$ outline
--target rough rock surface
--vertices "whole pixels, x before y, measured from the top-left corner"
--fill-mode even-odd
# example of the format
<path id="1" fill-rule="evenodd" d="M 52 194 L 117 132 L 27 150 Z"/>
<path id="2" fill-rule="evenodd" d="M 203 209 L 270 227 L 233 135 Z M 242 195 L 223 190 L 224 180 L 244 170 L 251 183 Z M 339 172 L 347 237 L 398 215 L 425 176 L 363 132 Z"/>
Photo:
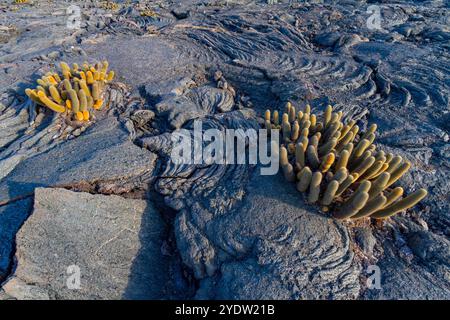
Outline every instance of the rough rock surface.
<path id="1" fill-rule="evenodd" d="M 401 248 L 400 253 L 390 241 L 383 241 L 383 246 L 384 256 L 377 263 L 380 269 L 381 281 L 381 288 L 369 290 L 365 291 L 365 297 L 369 299 L 437 299 L 446 300 L 450 299 L 450 275 L 449 271 L 450 261 L 449 256 L 450 244 L 448 240 L 425 231 L 407 233 L 408 240 L 402 239 L 402 235 L 396 235 L 396 244 Z"/>
<path id="2" fill-rule="evenodd" d="M 175 246 L 168 251 L 179 259 L 174 267 L 181 276 L 175 282 L 176 290 L 188 292 L 190 298 L 367 299 L 434 299 L 450 297 L 448 238 L 450 231 L 448 191 L 450 186 L 449 112 L 449 13 L 445 3 L 438 1 L 402 1 L 377 3 L 381 13 L 380 29 L 368 28 L 370 1 L 280 1 L 276 6 L 257 0 L 186 0 L 181 3 L 168 1 L 147 1 L 119 2 L 119 10 L 105 9 L 99 1 L 60 1 L 49 4 L 35 1 L 32 5 L 0 5 L 0 41 L 0 198 L 1 212 L 11 212 L 12 200 L 31 196 L 36 186 L 63 186 L 98 193 L 130 194 L 148 198 L 147 191 L 155 192 L 149 203 L 157 203 L 159 212 L 168 222 Z M 181 128 L 192 132 L 194 119 L 201 119 L 205 129 L 245 129 L 258 127 L 258 117 L 268 107 L 281 109 L 288 99 L 298 108 L 308 102 L 319 115 L 328 102 L 356 121 L 363 131 L 370 122 L 378 125 L 377 145 L 385 151 L 398 153 L 413 163 L 413 169 L 399 181 L 407 193 L 424 186 L 430 193 L 420 204 L 383 224 L 350 225 L 333 221 L 305 203 L 300 195 L 279 176 L 260 177 L 259 168 L 252 165 L 175 165 L 168 160 L 172 147 L 170 136 L 174 129 Z M 92 61 L 107 58 L 120 80 L 129 86 L 123 95 L 113 91 L 111 111 L 73 139 L 53 138 L 58 131 L 58 119 L 50 113 L 38 113 L 24 98 L 23 89 L 61 60 L 73 62 Z M 375 264 L 381 268 L 383 290 L 369 290 L 365 285 L 367 267 Z M 80 30 L 65 28 L 68 4 L 78 4 L 83 14 Z M 14 245 L 8 242 L 6 264 L 10 266 Z M 22 221 L 17 221 L 6 233 L 10 240 Z M 29 213 L 25 209 L 18 219 L 25 219 Z"/>
<path id="3" fill-rule="evenodd" d="M 345 227 L 324 215 L 316 208 L 307 206 L 303 201 L 299 202 L 300 196 L 294 186 L 285 182 L 283 176 L 280 174 L 274 177 L 256 175 L 249 184 L 246 191 L 247 195 L 240 206 L 231 213 L 217 218 L 207 226 L 205 232 L 212 243 L 222 264 L 217 288 L 210 289 L 210 298 L 257 299 L 342 299 L 356 298 L 360 290 L 359 280 L 360 268 L 351 249 L 349 234 Z M 265 187 L 270 179 L 271 189 Z M 274 195 L 273 190 L 277 190 L 278 195 Z"/>
<path id="4" fill-rule="evenodd" d="M 64 189 L 36 188 L 35 193 L 34 208 L 33 213 L 17 235 L 17 247 L 16 251 L 17 265 L 15 271 L 2 287 L 6 295 L 20 299 L 156 299 L 167 297 L 165 290 L 168 280 L 169 258 L 160 253 L 166 227 L 159 214 L 152 205 L 143 200 L 127 199 L 113 195 L 108 196 L 69 191 Z M 75 275 L 75 269 L 67 269 L 74 265 L 78 267 L 80 272 L 80 288 L 74 287 L 76 283 L 71 276 Z"/>
<path id="5" fill-rule="evenodd" d="M 27 159 L 18 164 L 0 183 L 0 204 L 32 195 L 34 188 L 52 186 L 71 186 L 79 184 L 94 184 L 101 181 L 108 182 L 119 180 L 126 180 L 130 181 L 134 178 L 141 178 L 151 174 L 156 156 L 134 145 L 129 137 L 129 133 L 124 126 L 113 117 L 109 117 L 88 128 L 82 136 L 59 145 L 46 152 Z"/>

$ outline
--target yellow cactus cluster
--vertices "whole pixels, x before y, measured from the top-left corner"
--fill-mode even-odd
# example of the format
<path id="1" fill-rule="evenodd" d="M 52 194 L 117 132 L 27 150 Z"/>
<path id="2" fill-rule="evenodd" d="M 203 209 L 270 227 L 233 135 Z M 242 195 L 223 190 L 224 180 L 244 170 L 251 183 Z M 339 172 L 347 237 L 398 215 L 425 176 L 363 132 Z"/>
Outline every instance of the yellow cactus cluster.
<path id="1" fill-rule="evenodd" d="M 158 16 L 158 14 L 154 11 L 150 9 L 145 9 L 140 11 L 140 15 L 144 17 L 152 17 L 154 18 Z"/>
<path id="2" fill-rule="evenodd" d="M 111 1 L 104 1 L 100 3 L 100 7 L 105 10 L 110 10 L 115 11 L 119 9 L 120 7 L 120 5 L 115 2 Z"/>
<path id="3" fill-rule="evenodd" d="M 94 109 L 98 110 L 102 108 L 103 102 L 102 96 L 106 83 L 114 79 L 114 71 L 108 71 L 109 65 L 107 61 L 91 65 L 86 62 L 81 66 L 75 63 L 70 67 L 66 62 L 61 62 L 61 74 L 54 72 L 49 72 L 44 76 L 37 80 L 37 86 L 33 89 L 29 88 L 25 90 L 26 95 L 39 105 L 45 106 L 58 113 L 65 113 L 77 121 L 88 121 L 91 117 L 90 110 Z"/>
<path id="4" fill-rule="evenodd" d="M 418 190 L 402 199 L 403 191 L 401 187 L 391 187 L 410 168 L 411 164 L 400 156 L 377 149 L 374 143 L 377 126 L 373 124 L 362 134 L 355 120 L 344 121 L 342 112 L 333 112 L 332 106 L 327 106 L 321 119 L 311 112 L 310 106 L 306 105 L 305 110 L 297 112 L 294 106 L 288 102 L 284 113 L 280 116 L 279 112 L 267 110 L 265 114 L 265 129 L 281 129 L 280 164 L 284 175 L 288 181 L 296 182 L 298 191 L 308 193 L 307 198 L 309 203 L 319 203 L 325 212 L 333 208 L 333 216 L 338 219 L 358 219 L 368 217 L 377 219 L 386 218 L 415 205 L 427 195 L 427 191 L 423 189 Z"/>

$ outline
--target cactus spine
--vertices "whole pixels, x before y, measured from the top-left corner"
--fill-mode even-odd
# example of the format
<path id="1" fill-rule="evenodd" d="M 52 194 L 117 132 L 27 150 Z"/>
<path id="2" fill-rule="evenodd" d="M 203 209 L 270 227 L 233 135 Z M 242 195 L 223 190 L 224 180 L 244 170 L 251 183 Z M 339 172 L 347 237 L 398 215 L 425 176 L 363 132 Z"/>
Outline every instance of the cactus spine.
<path id="1" fill-rule="evenodd" d="M 385 207 L 385 208 L 374 213 L 371 217 L 378 218 L 386 218 L 399 212 L 409 208 L 413 206 L 423 199 L 427 195 L 427 191 L 424 189 L 419 189 L 413 193 L 389 206 Z"/>
<path id="2" fill-rule="evenodd" d="M 299 182 L 297 184 L 297 190 L 301 192 L 305 192 L 308 188 L 310 184 L 312 177 L 312 172 L 310 168 L 309 167 L 305 167 L 299 172 L 298 177 Z"/>
<path id="3" fill-rule="evenodd" d="M 39 99 L 49 108 L 56 112 L 61 113 L 65 112 L 65 107 L 61 105 L 60 105 L 53 101 L 49 99 L 43 91 L 39 91 L 38 94 Z"/>
<path id="4" fill-rule="evenodd" d="M 322 174 L 319 172 L 315 172 L 312 176 L 312 177 L 309 189 L 308 201 L 309 203 L 313 203 L 317 202 L 319 198 L 320 188 L 320 184 L 322 180 Z"/>
<path id="5" fill-rule="evenodd" d="M 387 200 L 387 199 L 384 195 L 380 194 L 378 196 L 372 199 L 367 201 L 366 205 L 361 209 L 354 215 L 350 217 L 353 219 L 357 219 L 369 216 L 380 209 L 386 204 Z"/>
<path id="6" fill-rule="evenodd" d="M 322 200 L 322 205 L 328 206 L 329 205 L 330 205 L 337 191 L 339 186 L 339 182 L 335 180 L 334 180 L 330 182 L 327 187 Z"/>
<path id="7" fill-rule="evenodd" d="M 354 215 L 365 206 L 369 197 L 369 195 L 365 192 L 359 192 L 352 200 L 352 201 L 347 202 L 334 216 L 338 219 L 345 219 L 350 217 Z"/>

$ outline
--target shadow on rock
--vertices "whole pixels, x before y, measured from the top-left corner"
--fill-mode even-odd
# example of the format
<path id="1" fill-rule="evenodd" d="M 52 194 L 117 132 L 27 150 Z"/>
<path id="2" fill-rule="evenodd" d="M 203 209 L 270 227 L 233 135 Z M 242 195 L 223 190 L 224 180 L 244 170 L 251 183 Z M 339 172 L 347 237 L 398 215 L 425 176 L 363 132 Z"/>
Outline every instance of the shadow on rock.
<path id="1" fill-rule="evenodd" d="M 182 264 L 181 258 L 177 252 L 172 226 L 175 213 L 164 205 L 158 202 L 159 197 L 155 196 L 155 202 L 147 201 L 147 206 L 141 218 L 141 224 L 139 228 L 139 239 L 140 247 L 132 263 L 127 286 L 122 297 L 124 299 L 136 300 L 155 299 L 184 299 L 188 298 L 194 294 L 195 290 L 193 282 L 188 280 L 189 273 Z"/>

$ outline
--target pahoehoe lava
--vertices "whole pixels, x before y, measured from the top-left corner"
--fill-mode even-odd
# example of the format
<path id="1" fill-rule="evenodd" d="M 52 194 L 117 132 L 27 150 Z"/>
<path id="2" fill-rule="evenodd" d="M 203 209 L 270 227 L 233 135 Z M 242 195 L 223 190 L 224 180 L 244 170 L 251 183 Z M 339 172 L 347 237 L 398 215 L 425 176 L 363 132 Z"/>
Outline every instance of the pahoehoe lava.
<path id="1" fill-rule="evenodd" d="M 325 1 L 318 3 L 283 1 L 271 6 L 264 1 L 236 0 L 199 1 L 189 0 L 179 4 L 172 1 L 117 1 L 117 7 L 103 7 L 99 1 L 62 1 L 0 4 L 0 215 L 0 298 L 23 298 L 17 290 L 27 287 L 28 298 L 43 290 L 59 290 L 51 284 L 28 280 L 23 273 L 31 262 L 21 256 L 50 254 L 47 250 L 35 251 L 26 244 L 35 224 L 45 234 L 45 222 L 54 210 L 61 210 L 62 205 L 47 209 L 44 189 L 35 194 L 36 188 L 52 188 L 51 196 L 74 206 L 78 197 L 100 204 L 110 194 L 122 209 L 132 207 L 133 217 L 142 214 L 141 233 L 149 223 L 168 223 L 168 227 L 154 227 L 165 235 L 153 238 L 145 233 L 132 239 L 134 250 L 142 243 L 131 272 L 145 273 L 145 264 L 153 261 L 145 254 L 145 244 L 153 240 L 161 249 L 161 258 L 152 244 L 148 250 L 155 254 L 154 261 L 164 261 L 163 289 L 149 296 L 131 281 L 122 297 L 146 297 L 212 299 L 450 299 L 450 221 L 448 191 L 450 187 L 449 108 L 449 6 L 439 1 L 377 3 L 382 11 L 381 30 L 367 28 L 367 8 L 375 1 Z M 370 122 L 378 124 L 377 149 L 398 154 L 414 165 L 401 180 L 406 194 L 425 186 L 430 194 L 417 206 L 382 223 L 341 223 L 301 199 L 293 184 L 285 182 L 281 172 L 274 176 L 259 175 L 259 165 L 175 164 L 169 160 L 173 146 L 170 135 L 180 128 L 192 133 L 195 120 L 202 120 L 203 129 L 258 129 L 265 123 L 261 116 L 266 109 L 281 109 L 287 101 L 310 106 L 318 114 L 329 104 L 354 120 L 364 132 Z M 36 109 L 24 90 L 62 61 L 94 64 L 107 59 L 116 76 L 104 96 L 109 106 L 84 128 L 66 128 L 58 114 Z M 80 29 L 66 28 L 66 8 L 76 4 L 82 12 Z M 379 265 L 382 275 L 380 290 L 367 289 L 368 265 Z M 157 214 L 164 219 L 146 219 L 146 214 Z M 147 272 L 160 272 L 156 262 Z M 89 212 L 89 203 L 83 203 L 83 212 Z M 77 223 L 75 211 L 69 223 Z M 42 248 L 48 240 L 41 236 Z M 63 220 L 56 227 L 65 228 Z M 39 209 L 34 213 L 33 200 Z"/>

